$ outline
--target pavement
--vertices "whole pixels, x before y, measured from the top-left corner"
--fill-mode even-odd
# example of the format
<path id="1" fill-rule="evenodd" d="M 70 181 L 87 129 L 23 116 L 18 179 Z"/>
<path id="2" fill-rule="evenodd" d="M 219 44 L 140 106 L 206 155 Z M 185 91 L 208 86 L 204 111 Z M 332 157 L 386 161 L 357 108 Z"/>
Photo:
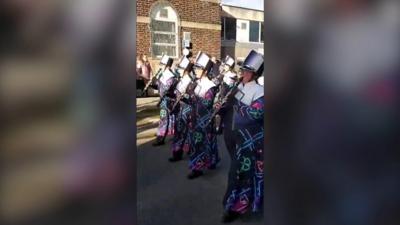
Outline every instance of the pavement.
<path id="1" fill-rule="evenodd" d="M 224 144 L 222 136 L 219 136 L 218 141 L 221 160 L 219 167 L 215 170 L 206 172 L 204 176 L 193 180 L 188 180 L 185 176 L 189 173 L 188 166 L 188 156 L 185 155 L 183 160 L 175 163 L 171 163 L 167 160 L 171 155 L 170 147 L 171 139 L 167 139 L 167 144 L 155 148 L 151 144 L 155 138 L 155 133 L 157 125 L 155 121 L 158 117 L 158 111 L 156 106 L 158 98 L 137 98 L 137 125 L 138 129 L 137 146 L 137 192 L 138 224 L 143 225 L 212 225 L 221 224 L 222 209 L 222 201 L 227 184 L 227 178 L 230 162 L 229 156 Z M 243 218 L 230 224 L 264 224 L 261 218 Z"/>
<path id="2" fill-rule="evenodd" d="M 159 97 L 148 97 L 146 98 L 137 98 L 136 124 L 137 126 L 137 144 L 138 146 L 143 144 L 156 138 L 156 131 L 158 126 L 159 116 L 159 110 L 156 106 L 159 100 Z"/>

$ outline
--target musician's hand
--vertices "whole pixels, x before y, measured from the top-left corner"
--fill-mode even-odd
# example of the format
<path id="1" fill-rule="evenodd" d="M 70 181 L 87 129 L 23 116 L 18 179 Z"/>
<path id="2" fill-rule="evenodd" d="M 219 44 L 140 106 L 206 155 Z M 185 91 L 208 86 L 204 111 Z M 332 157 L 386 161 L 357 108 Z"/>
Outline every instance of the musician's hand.
<path id="1" fill-rule="evenodd" d="M 220 109 L 222 106 L 223 105 L 219 102 L 217 102 L 216 104 L 215 102 L 214 108 L 216 109 Z"/>
<path id="2" fill-rule="evenodd" d="M 191 84 L 190 86 L 188 86 L 186 93 L 187 94 L 192 95 L 194 92 L 194 88 Z"/>
<path id="3" fill-rule="evenodd" d="M 189 94 L 185 93 L 183 96 L 183 98 L 189 99 L 190 95 L 189 97 Z"/>

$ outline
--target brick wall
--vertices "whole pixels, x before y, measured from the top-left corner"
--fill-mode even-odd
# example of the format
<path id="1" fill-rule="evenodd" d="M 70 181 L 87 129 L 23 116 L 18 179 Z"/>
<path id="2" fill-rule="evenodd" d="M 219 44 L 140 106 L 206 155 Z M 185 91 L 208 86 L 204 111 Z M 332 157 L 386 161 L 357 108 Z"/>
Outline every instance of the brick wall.
<path id="1" fill-rule="evenodd" d="M 150 56 L 150 32 L 148 26 L 148 24 L 144 23 L 137 23 L 136 26 L 136 39 L 137 55 L 144 54 L 146 54 Z"/>
<path id="2" fill-rule="evenodd" d="M 191 32 L 191 39 L 193 44 L 193 48 L 192 51 L 194 55 L 198 53 L 197 52 L 201 50 L 219 59 L 220 58 L 221 46 L 220 30 L 198 29 L 194 28 L 190 28 L 182 27 L 180 36 L 182 37 L 184 31 L 185 32 Z"/>
<path id="3" fill-rule="evenodd" d="M 219 4 L 205 1 L 195 0 L 191 1 L 183 0 L 170 0 L 169 2 L 176 11 L 181 22 L 182 21 L 200 23 L 211 24 L 220 26 L 221 22 L 220 15 L 221 10 Z M 201 50 L 220 59 L 221 40 L 220 35 L 221 30 L 193 28 L 179 26 L 179 52 L 181 52 L 181 40 L 184 32 L 191 32 L 191 40 L 193 47 L 193 54 L 197 54 L 198 51 Z M 147 54 L 154 65 L 159 62 L 157 60 L 153 61 L 151 58 L 150 46 L 151 47 L 149 24 L 147 23 L 137 23 L 137 32 L 136 36 L 137 40 L 137 54 Z M 145 17 L 149 17 L 151 8 L 158 0 L 137 0 L 137 16 Z"/>

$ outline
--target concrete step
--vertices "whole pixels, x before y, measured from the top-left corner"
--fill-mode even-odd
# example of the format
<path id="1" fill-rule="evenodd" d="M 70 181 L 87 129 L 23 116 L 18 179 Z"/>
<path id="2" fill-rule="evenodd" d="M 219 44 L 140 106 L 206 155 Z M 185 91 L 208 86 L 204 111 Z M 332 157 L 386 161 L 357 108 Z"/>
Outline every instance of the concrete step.
<path id="1" fill-rule="evenodd" d="M 149 138 L 154 137 L 154 138 L 156 137 L 157 127 L 154 128 L 145 130 L 137 133 L 137 139 Z"/>
<path id="2" fill-rule="evenodd" d="M 137 108 L 145 106 L 154 105 L 155 107 L 158 102 L 160 98 L 158 97 L 145 97 L 143 98 L 137 98 L 136 100 L 136 104 Z"/>
<path id="3" fill-rule="evenodd" d="M 154 123 L 158 123 L 159 119 L 160 119 L 159 115 L 152 115 L 154 116 L 149 116 L 139 119 L 138 118 L 136 123 L 137 127 L 143 126 Z"/>

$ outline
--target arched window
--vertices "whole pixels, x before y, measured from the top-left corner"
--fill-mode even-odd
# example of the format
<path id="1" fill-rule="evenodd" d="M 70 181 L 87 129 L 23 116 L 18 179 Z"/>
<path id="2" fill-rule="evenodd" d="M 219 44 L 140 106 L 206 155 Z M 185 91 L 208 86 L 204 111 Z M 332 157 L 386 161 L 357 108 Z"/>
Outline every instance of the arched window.
<path id="1" fill-rule="evenodd" d="M 159 58 L 164 54 L 173 57 L 178 57 L 178 20 L 178 16 L 176 12 L 170 5 L 168 2 L 160 2 L 153 6 L 150 14 L 151 22 L 150 26 L 151 30 L 151 46 L 152 56 Z"/>

